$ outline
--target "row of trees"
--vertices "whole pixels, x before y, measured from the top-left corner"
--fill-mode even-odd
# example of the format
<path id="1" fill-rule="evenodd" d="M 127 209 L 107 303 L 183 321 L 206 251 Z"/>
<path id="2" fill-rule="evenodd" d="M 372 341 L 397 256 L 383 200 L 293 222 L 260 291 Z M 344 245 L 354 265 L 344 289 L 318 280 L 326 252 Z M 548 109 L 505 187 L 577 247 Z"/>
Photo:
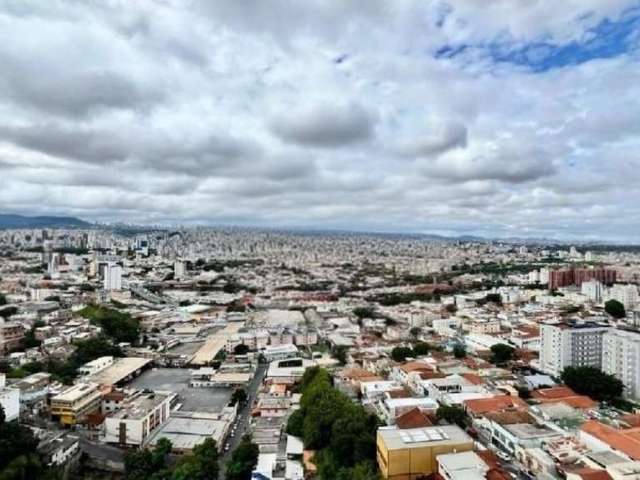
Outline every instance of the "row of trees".
<path id="1" fill-rule="evenodd" d="M 514 359 L 515 353 L 515 348 L 509 345 L 503 343 L 499 343 L 494 345 L 490 348 L 491 353 L 491 357 L 490 362 L 498 366 L 502 366 Z"/>
<path id="2" fill-rule="evenodd" d="M 171 442 L 165 438 L 161 438 L 153 449 L 130 450 L 125 455 L 125 480 L 217 480 L 220 473 L 220 458 L 217 444 L 212 438 L 208 438 L 202 443 L 194 447 L 191 454 L 184 456 L 176 463 L 172 462 L 170 455 L 172 448 Z M 259 453 L 258 446 L 250 441 L 250 437 L 244 437 L 232 454 L 231 458 L 226 465 L 225 476 L 228 480 L 249 480 L 252 472 L 256 465 Z"/>
<path id="3" fill-rule="evenodd" d="M 383 306 L 394 306 L 402 304 L 407 304 L 416 301 L 428 302 L 439 301 L 440 299 L 440 292 L 436 289 L 433 293 L 425 292 L 399 292 L 383 293 L 369 297 L 366 301 L 378 303 Z"/>
<path id="4" fill-rule="evenodd" d="M 100 326 L 104 334 L 109 337 L 116 343 L 126 342 L 131 343 L 136 343 L 140 335 L 140 327 L 139 322 L 131 317 L 128 313 L 98 305 L 90 305 L 79 311 L 79 314 L 85 318 L 89 319 L 93 324 Z"/>
<path id="5" fill-rule="evenodd" d="M 614 376 L 606 373 L 595 367 L 584 366 L 582 367 L 567 367 L 562 371 L 561 378 L 564 383 L 579 394 L 586 395 L 595 400 L 614 402 L 618 400 L 622 397 L 624 386 L 623 382 Z"/>
<path id="6" fill-rule="evenodd" d="M 316 451 L 315 461 L 320 479 L 353 480 L 372 480 L 378 478 L 374 461 L 375 457 L 375 445 L 378 422 L 376 417 L 366 412 L 361 406 L 354 403 L 344 394 L 333 387 L 330 375 L 326 370 L 315 367 L 306 371 L 300 386 L 302 394 L 301 408 L 292 414 L 287 425 L 288 433 L 302 438 L 305 447 Z"/>
<path id="7" fill-rule="evenodd" d="M 396 347 L 392 350 L 391 355 L 392 359 L 397 362 L 401 362 L 405 361 L 409 357 L 415 357 L 427 355 L 432 348 L 428 343 L 422 342 L 417 342 L 413 347 L 403 346 Z"/>
<path id="8" fill-rule="evenodd" d="M 29 428 L 21 425 L 16 421 L 7 422 L 4 410 L 0 404 L 0 480 L 23 480 L 34 479 L 53 480 L 59 478 L 58 471 L 50 468 L 43 464 L 37 452 L 38 441 Z"/>

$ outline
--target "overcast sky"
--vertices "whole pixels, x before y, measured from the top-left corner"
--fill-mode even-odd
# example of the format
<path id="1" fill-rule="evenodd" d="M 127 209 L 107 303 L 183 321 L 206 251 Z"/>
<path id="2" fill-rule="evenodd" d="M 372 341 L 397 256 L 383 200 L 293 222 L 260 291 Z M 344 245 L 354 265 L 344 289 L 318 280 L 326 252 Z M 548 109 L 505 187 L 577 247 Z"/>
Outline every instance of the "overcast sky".
<path id="1" fill-rule="evenodd" d="M 87 220 L 179 224 L 286 226 L 498 236 L 530 236 L 637 241 L 640 234 L 640 2 L 619 0 L 150 0 L 95 1 L 79 0 L 2 0 L 0 12 L 0 211 L 7 213 L 76 215 Z"/>

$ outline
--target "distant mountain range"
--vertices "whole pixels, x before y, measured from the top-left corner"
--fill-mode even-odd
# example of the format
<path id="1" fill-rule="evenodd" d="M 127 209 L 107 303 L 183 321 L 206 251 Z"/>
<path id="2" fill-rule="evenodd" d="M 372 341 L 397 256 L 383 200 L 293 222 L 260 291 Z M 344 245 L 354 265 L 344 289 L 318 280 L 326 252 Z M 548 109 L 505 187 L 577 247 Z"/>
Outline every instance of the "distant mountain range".
<path id="1" fill-rule="evenodd" d="M 64 216 L 26 216 L 11 214 L 0 214 L 0 229 L 40 228 L 56 228 L 69 227 L 84 228 L 92 226 L 92 224 L 76 217 Z"/>
<path id="2" fill-rule="evenodd" d="M 390 238 L 412 238 L 426 240 L 450 242 L 495 242 L 520 245 L 561 247 L 569 245 L 581 246 L 626 245 L 620 242 L 585 240 L 566 240 L 544 238 L 522 237 L 487 237 L 469 234 L 451 235 L 432 234 L 427 232 L 415 233 L 404 233 L 353 231 L 342 229 L 318 229 L 299 227 L 280 228 L 219 226 L 211 225 L 211 228 L 228 228 L 267 231 L 275 231 L 300 235 L 366 235 Z M 81 228 L 110 230 L 121 234 L 130 235 L 138 233 L 147 233 L 162 230 L 173 230 L 181 227 L 171 226 L 163 226 L 139 225 L 119 223 L 96 223 L 88 222 L 73 216 L 29 216 L 13 214 L 0 214 L 0 229 L 59 228 Z"/>

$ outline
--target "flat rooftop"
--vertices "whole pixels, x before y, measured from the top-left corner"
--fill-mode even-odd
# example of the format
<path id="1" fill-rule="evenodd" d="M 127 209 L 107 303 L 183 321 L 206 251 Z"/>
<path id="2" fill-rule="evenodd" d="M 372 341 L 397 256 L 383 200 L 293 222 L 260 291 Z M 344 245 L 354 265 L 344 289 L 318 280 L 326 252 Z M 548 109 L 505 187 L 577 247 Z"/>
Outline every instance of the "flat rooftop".
<path id="1" fill-rule="evenodd" d="M 137 371 L 152 362 L 153 359 L 137 357 L 127 357 L 115 359 L 113 364 L 106 368 L 89 377 L 89 381 L 105 385 L 114 385 L 125 379 Z"/>
<path id="2" fill-rule="evenodd" d="M 211 436 L 220 445 L 226 429 L 228 428 L 228 422 L 224 420 L 201 418 L 189 418 L 171 417 L 152 438 L 148 444 L 155 445 L 160 438 L 165 438 L 171 441 L 173 448 L 183 450 L 191 450 Z"/>
<path id="3" fill-rule="evenodd" d="M 214 359 L 220 350 L 221 351 L 225 347 L 228 339 L 239 331 L 242 326 L 240 323 L 230 323 L 221 330 L 209 336 L 204 343 L 196 352 L 193 356 L 190 362 L 195 365 L 205 365 Z"/>
<path id="4" fill-rule="evenodd" d="M 81 398 L 91 392 L 98 391 L 98 384 L 94 383 L 79 383 L 65 390 L 61 393 L 52 398 L 52 401 L 73 402 Z"/>
<path id="5" fill-rule="evenodd" d="M 473 443 L 473 439 L 459 427 L 454 425 L 448 425 L 437 427 L 425 427 L 412 429 L 378 428 L 378 434 L 383 440 L 386 446 L 390 450 L 395 450 L 411 448 L 419 448 L 429 446 L 434 446 L 463 443 Z"/>
<path id="6" fill-rule="evenodd" d="M 147 389 L 153 391 L 172 392 L 178 394 L 178 403 L 182 404 L 181 410 L 215 413 L 219 413 L 228 403 L 233 392 L 233 388 L 223 387 L 195 388 L 189 386 L 191 378 L 190 369 L 170 368 L 153 368 L 147 370 L 130 383 L 131 387 L 142 390 Z"/>
<path id="7" fill-rule="evenodd" d="M 151 393 L 144 393 L 136 397 L 130 402 L 125 404 L 122 408 L 111 415 L 111 418 L 122 419 L 139 419 L 144 418 L 147 414 L 174 394 L 170 392 L 155 392 Z"/>
<path id="8" fill-rule="evenodd" d="M 533 439 L 551 437 L 560 435 L 559 433 L 547 428 L 542 428 L 532 424 L 526 423 L 515 423 L 517 424 L 503 425 L 503 427 L 515 436 L 521 439 Z"/>

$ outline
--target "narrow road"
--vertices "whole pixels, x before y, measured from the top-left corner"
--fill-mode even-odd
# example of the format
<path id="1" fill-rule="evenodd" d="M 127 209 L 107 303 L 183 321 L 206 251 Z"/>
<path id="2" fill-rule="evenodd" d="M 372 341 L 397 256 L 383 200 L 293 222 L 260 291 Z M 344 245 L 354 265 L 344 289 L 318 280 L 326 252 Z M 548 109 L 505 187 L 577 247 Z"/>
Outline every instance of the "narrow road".
<path id="1" fill-rule="evenodd" d="M 259 364 L 256 370 L 254 377 L 248 386 L 247 391 L 247 400 L 243 406 L 239 409 L 236 420 L 233 425 L 230 433 L 224 445 L 220 445 L 220 474 L 219 479 L 224 480 L 225 476 L 224 472 L 226 463 L 231 457 L 232 452 L 236 448 L 247 431 L 250 423 L 252 406 L 257 396 L 258 391 L 266 374 L 268 368 L 268 364 Z M 229 448 L 225 450 L 227 444 Z M 232 432 L 235 427 L 235 433 Z"/>

